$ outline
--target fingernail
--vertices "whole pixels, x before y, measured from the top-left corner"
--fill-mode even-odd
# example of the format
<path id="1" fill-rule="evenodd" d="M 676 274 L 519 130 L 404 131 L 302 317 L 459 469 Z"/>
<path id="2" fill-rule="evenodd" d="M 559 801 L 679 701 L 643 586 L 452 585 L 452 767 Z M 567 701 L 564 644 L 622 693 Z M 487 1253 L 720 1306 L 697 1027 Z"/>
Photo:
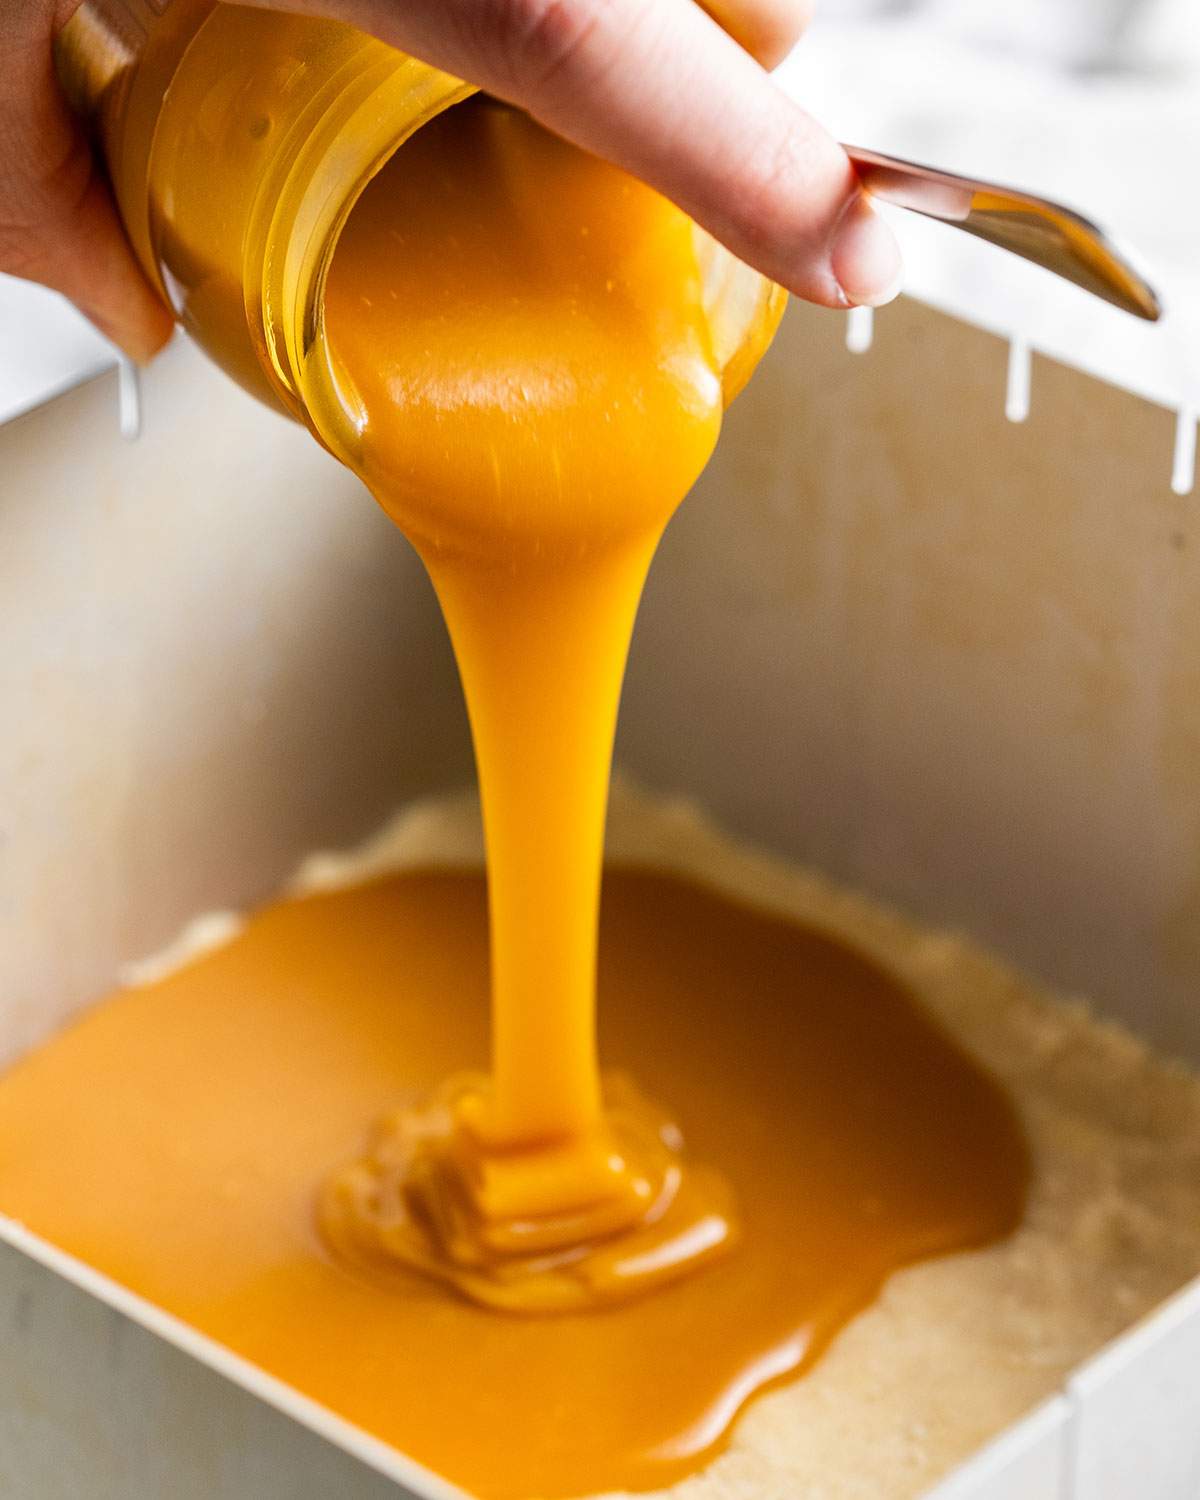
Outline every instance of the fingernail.
<path id="1" fill-rule="evenodd" d="M 900 292 L 903 282 L 903 265 L 899 247 L 890 227 L 875 210 L 865 194 L 860 193 L 848 203 L 834 235 L 830 253 L 833 274 L 849 305 L 879 307 L 891 302 Z"/>

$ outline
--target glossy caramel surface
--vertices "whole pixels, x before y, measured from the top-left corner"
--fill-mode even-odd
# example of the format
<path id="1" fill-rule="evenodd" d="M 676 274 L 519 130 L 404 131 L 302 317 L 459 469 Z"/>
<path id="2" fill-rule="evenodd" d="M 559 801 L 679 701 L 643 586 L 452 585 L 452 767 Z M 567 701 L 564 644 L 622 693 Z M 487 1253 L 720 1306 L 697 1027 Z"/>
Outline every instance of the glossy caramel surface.
<path id="1" fill-rule="evenodd" d="M 325 292 L 325 334 L 355 431 L 338 446 L 417 548 L 434 582 L 451 634 L 471 718 L 486 828 L 492 949 L 492 1044 L 487 1074 L 443 1080 L 426 1101 L 381 1120 L 371 1151 L 328 1180 L 321 1215 L 328 1239 L 346 1259 L 385 1272 L 394 1261 L 418 1266 L 484 1304 L 533 1314 L 607 1305 L 663 1284 L 730 1250 L 739 1235 L 734 1188 L 675 1148 L 670 1098 L 604 1097 L 596 1052 L 595 957 L 597 903 L 612 743 L 626 654 L 645 575 L 663 528 L 708 459 L 722 423 L 726 372 L 706 280 L 706 240 L 680 210 L 628 175 L 558 139 L 518 112 L 475 98 L 427 123 L 395 154 L 355 205 L 334 255 Z M 744 369 L 767 344 L 780 311 L 768 300 L 734 358 Z"/>
<path id="2" fill-rule="evenodd" d="M 1021 1215 L 1027 1167 L 1021 1135 L 1006 1097 L 920 1011 L 907 992 L 853 949 L 665 874 L 623 869 L 606 876 L 599 975 L 602 1044 L 608 1067 L 634 1073 L 649 1094 L 670 1100 L 691 1152 L 736 1184 L 744 1238 L 730 1255 L 672 1285 L 610 1310 L 528 1319 L 477 1307 L 417 1272 L 399 1269 L 385 1288 L 331 1257 L 314 1225 L 314 1183 L 362 1147 L 366 1122 L 488 1058 L 488 963 L 484 880 L 476 873 L 414 872 L 265 909 L 231 944 L 154 985 L 118 994 L 0 1078 L 0 1209 L 471 1491 L 494 1500 L 661 1486 L 691 1470 L 721 1443 L 738 1408 L 762 1384 L 802 1368 L 899 1265 L 1003 1236 Z"/>

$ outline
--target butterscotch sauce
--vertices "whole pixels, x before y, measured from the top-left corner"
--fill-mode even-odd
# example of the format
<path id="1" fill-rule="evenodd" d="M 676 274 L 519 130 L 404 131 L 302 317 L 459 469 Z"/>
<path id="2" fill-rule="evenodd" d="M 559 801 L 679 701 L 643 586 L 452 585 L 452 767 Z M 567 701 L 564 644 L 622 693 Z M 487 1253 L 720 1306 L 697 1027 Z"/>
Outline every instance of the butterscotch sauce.
<path id="1" fill-rule="evenodd" d="M 420 130 L 372 184 L 351 216 L 328 277 L 325 325 L 349 415 L 337 443 L 421 552 L 447 616 L 468 700 L 484 804 L 489 882 L 471 874 L 414 873 L 266 910 L 227 948 L 146 989 L 119 995 L 0 1080 L 0 1209 L 470 1490 L 500 1500 L 663 1485 L 702 1461 L 751 1392 L 804 1366 L 897 1265 L 1001 1236 L 1019 1217 L 1026 1163 L 1007 1101 L 882 972 L 833 942 L 660 875 L 625 871 L 608 882 L 599 981 L 604 1084 L 597 1065 L 596 927 L 609 761 L 622 672 L 641 585 L 662 529 L 710 455 L 726 398 L 773 331 L 767 314 L 732 365 L 706 310 L 702 240 L 683 214 L 619 172 L 553 139 L 517 113 L 464 104 Z"/>
<path id="2" fill-rule="evenodd" d="M 361 1148 L 366 1120 L 429 1098 L 447 1076 L 483 1069 L 488 1058 L 488 963 L 484 880 L 476 873 L 413 872 L 266 909 L 233 942 L 157 983 L 116 995 L 0 1078 L 0 1210 L 487 1500 L 521 1500 L 663 1485 L 694 1468 L 721 1443 L 734 1414 L 757 1387 L 804 1367 L 898 1265 L 1002 1236 L 1020 1217 L 1026 1162 L 1007 1098 L 917 1008 L 903 988 L 864 957 L 826 937 L 662 874 L 623 869 L 605 878 L 599 972 L 602 1051 L 611 1070 L 634 1075 L 650 1097 L 667 1099 L 694 1155 L 736 1186 L 743 1236 L 733 1252 L 674 1284 L 608 1310 L 521 1319 L 476 1306 L 418 1272 L 398 1270 L 385 1288 L 330 1254 L 313 1222 L 314 1184 Z"/>
<path id="3" fill-rule="evenodd" d="M 686 215 L 622 172 L 565 144 L 517 112 L 474 100 L 421 129 L 368 188 L 347 224 L 326 283 L 326 334 L 360 430 L 354 453 L 361 474 L 425 559 L 449 625 L 469 706 L 485 813 L 491 902 L 493 1017 L 491 1064 L 487 1078 L 449 1080 L 431 1100 L 386 1122 L 370 1155 L 341 1172 L 325 1193 L 321 1221 L 341 1253 L 383 1273 L 400 1260 L 418 1265 L 476 1299 L 515 1311 L 559 1311 L 638 1295 L 729 1250 L 738 1232 L 731 1188 L 684 1154 L 672 1119 L 625 1087 L 620 1101 L 603 1100 L 595 1046 L 595 940 L 604 815 L 618 697 L 634 615 L 650 559 L 666 522 L 705 464 L 718 435 L 726 392 L 705 303 L 699 235 Z"/>

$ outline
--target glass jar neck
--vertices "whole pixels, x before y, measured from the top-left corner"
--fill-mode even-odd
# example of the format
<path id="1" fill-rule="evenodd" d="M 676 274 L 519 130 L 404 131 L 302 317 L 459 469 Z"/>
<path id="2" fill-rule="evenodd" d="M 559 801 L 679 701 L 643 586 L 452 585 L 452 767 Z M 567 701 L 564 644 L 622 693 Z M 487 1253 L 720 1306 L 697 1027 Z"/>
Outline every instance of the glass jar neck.
<path id="1" fill-rule="evenodd" d="M 361 418 L 341 389 L 324 334 L 324 291 L 327 272 L 342 228 L 367 182 L 413 133 L 440 112 L 475 93 L 477 89 L 423 63 L 373 43 L 380 54 L 366 62 L 306 138 L 282 178 L 272 209 L 252 226 L 247 259 L 261 268 L 261 317 L 269 359 L 313 432 L 341 460 L 356 468 Z"/>
<path id="2" fill-rule="evenodd" d="M 220 366 L 253 394 L 303 423 L 341 460 L 358 469 L 361 414 L 341 390 L 324 334 L 324 287 L 336 242 L 353 205 L 372 176 L 415 130 L 475 89 L 342 23 L 200 0 L 86 0 L 58 37 L 59 72 L 74 103 L 94 124 L 105 152 L 122 217 L 139 260 L 187 330 Z M 780 310 L 783 294 L 696 229 L 715 350 L 730 400 L 762 352 Z"/>

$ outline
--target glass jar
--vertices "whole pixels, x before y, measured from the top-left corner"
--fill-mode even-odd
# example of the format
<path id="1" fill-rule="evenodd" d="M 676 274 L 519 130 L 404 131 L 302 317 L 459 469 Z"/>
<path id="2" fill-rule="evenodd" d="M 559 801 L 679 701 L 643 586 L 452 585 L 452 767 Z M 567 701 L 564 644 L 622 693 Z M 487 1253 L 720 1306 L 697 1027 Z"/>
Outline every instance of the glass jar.
<path id="1" fill-rule="evenodd" d="M 361 421 L 340 389 L 324 336 L 323 287 L 338 234 L 366 182 L 415 130 L 475 89 L 342 23 L 200 0 L 85 0 L 57 38 L 59 76 L 75 108 L 93 122 L 125 226 L 139 261 L 180 322 L 218 365 L 254 395 L 308 425 L 322 442 L 353 468 Z M 775 328 L 785 294 L 697 230 L 714 343 L 730 400 L 748 376 Z"/>

